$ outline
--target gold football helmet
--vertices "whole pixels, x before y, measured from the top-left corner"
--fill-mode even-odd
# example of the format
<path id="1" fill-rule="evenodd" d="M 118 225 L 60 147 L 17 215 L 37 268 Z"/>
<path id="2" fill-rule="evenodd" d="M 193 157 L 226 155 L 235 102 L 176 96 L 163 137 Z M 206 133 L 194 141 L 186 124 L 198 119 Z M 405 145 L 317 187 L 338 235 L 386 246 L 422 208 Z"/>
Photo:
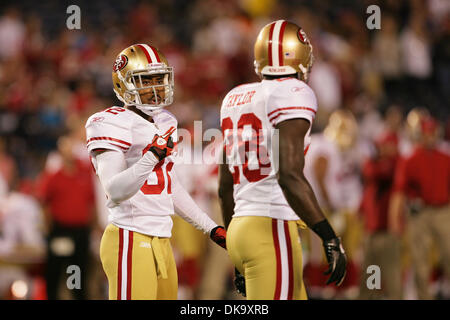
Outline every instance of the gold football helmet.
<path id="1" fill-rule="evenodd" d="M 271 23 L 262 28 L 258 36 L 254 46 L 254 53 L 255 59 L 254 61 L 255 71 L 259 76 L 264 75 L 277 76 L 282 75 L 299 74 L 301 80 L 306 81 L 314 60 L 312 46 L 306 34 L 300 27 L 293 23 L 283 20 L 279 20 Z"/>
<path id="2" fill-rule="evenodd" d="M 174 81 L 173 68 L 169 66 L 168 62 L 164 55 L 156 48 L 145 44 L 134 44 L 120 52 L 115 61 L 113 67 L 112 77 L 114 90 L 117 96 L 126 106 L 133 105 L 142 111 L 148 114 L 154 113 L 169 105 L 173 102 Z M 149 85 L 145 79 L 157 76 L 158 75 L 162 76 L 161 83 Z M 145 92 L 152 94 L 152 103 L 143 103 L 141 95 Z"/>
<path id="3" fill-rule="evenodd" d="M 333 112 L 329 117 L 328 124 L 324 130 L 324 134 L 327 138 L 335 143 L 341 151 L 345 151 L 353 147 L 357 139 L 358 129 L 358 125 L 356 120 L 354 116 L 350 111 L 344 109 L 340 109 Z"/>

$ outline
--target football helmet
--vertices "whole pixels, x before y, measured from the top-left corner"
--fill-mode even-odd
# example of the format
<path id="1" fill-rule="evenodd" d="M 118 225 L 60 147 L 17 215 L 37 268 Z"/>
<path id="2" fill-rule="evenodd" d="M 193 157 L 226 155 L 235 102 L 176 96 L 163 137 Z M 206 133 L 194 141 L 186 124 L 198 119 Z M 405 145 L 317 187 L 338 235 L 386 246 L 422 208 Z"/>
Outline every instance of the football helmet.
<path id="1" fill-rule="evenodd" d="M 259 33 L 254 46 L 254 63 L 255 71 L 259 76 L 263 75 L 278 76 L 282 75 L 299 74 L 301 80 L 306 81 L 314 60 L 312 46 L 306 34 L 300 27 L 293 23 L 283 20 L 278 20 L 264 26 Z"/>
<path id="2" fill-rule="evenodd" d="M 353 147 L 357 139 L 358 129 L 358 125 L 356 120 L 354 116 L 350 111 L 344 109 L 340 109 L 335 111 L 330 115 L 327 126 L 324 130 L 324 134 L 327 138 L 335 143 L 341 151 L 345 151 Z"/>
<path id="3" fill-rule="evenodd" d="M 134 44 L 120 52 L 115 61 L 113 67 L 112 76 L 114 91 L 119 99 L 127 106 L 133 105 L 145 113 L 150 115 L 156 113 L 173 102 L 174 81 L 173 68 L 169 66 L 167 59 L 159 50 L 152 46 L 145 44 Z M 156 75 L 162 75 L 163 79 L 162 83 L 149 85 L 142 79 L 152 77 Z M 153 95 L 152 104 L 147 103 L 143 103 L 140 95 L 147 91 L 151 90 Z"/>

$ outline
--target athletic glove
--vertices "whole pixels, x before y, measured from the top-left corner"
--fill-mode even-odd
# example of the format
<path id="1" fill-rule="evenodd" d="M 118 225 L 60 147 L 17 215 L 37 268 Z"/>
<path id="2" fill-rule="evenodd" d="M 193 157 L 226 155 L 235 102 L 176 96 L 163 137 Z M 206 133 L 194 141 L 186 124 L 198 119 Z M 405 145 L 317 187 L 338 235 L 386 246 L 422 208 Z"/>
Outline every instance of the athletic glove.
<path id="1" fill-rule="evenodd" d="M 160 161 L 171 154 L 173 150 L 174 146 L 174 143 L 172 139 L 171 135 L 176 129 L 172 126 L 166 133 L 160 136 L 161 135 L 155 134 L 155 135 L 151 143 L 151 144 L 148 145 L 146 149 L 152 152 Z"/>
<path id="2" fill-rule="evenodd" d="M 216 243 L 223 248 L 226 249 L 226 232 L 225 228 L 221 226 L 216 226 L 218 227 L 213 228 L 210 233 L 210 238 Z"/>
<path id="3" fill-rule="evenodd" d="M 236 267 L 235 270 L 235 277 L 234 282 L 237 292 L 241 294 L 244 297 L 246 297 L 246 290 L 245 281 L 245 277 L 241 274 L 240 273 Z"/>
<path id="4" fill-rule="evenodd" d="M 329 278 L 326 283 L 327 285 L 335 282 L 338 287 L 343 281 L 345 277 L 346 273 L 347 258 L 339 237 L 337 237 L 330 240 L 323 242 L 325 252 L 329 267 L 327 271 L 324 274 L 326 275 L 331 274 Z"/>

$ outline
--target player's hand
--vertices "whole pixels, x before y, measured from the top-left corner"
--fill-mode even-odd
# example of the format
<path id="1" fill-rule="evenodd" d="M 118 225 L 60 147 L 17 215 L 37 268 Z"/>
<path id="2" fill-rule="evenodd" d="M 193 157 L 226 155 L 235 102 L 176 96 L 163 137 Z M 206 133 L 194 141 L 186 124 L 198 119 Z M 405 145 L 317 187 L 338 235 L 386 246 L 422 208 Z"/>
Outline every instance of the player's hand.
<path id="1" fill-rule="evenodd" d="M 334 282 L 338 286 L 342 283 L 345 277 L 346 273 L 347 258 L 339 237 L 328 241 L 324 241 L 323 244 L 325 252 L 329 267 L 327 271 L 324 274 L 326 275 L 331 274 L 329 278 L 326 283 L 327 285 Z"/>
<path id="2" fill-rule="evenodd" d="M 239 269 L 235 268 L 235 277 L 234 282 L 237 292 L 241 294 L 242 296 L 246 297 L 246 293 L 245 278 L 238 270 Z"/>
<path id="3" fill-rule="evenodd" d="M 218 227 L 213 228 L 210 233 L 210 238 L 216 243 L 223 248 L 226 249 L 226 232 L 225 228 L 221 226 L 216 226 Z"/>
<path id="4" fill-rule="evenodd" d="M 166 133 L 160 136 L 161 135 L 156 134 L 153 139 L 148 149 L 150 151 L 161 161 L 172 153 L 174 147 L 174 143 L 172 139 L 171 135 L 176 129 L 172 126 Z"/>

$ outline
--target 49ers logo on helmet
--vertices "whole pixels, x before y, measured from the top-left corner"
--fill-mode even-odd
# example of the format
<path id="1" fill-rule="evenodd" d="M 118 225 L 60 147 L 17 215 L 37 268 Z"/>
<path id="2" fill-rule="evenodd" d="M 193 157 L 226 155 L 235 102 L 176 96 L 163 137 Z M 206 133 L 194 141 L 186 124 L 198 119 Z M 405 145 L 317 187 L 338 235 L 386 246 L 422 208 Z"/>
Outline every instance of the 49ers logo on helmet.
<path id="1" fill-rule="evenodd" d="M 128 61 L 128 59 L 126 55 L 120 55 L 116 60 L 114 63 L 113 68 L 114 72 L 120 71 L 121 70 L 127 65 Z"/>
<path id="2" fill-rule="evenodd" d="M 299 39 L 302 43 L 307 44 L 309 43 L 309 38 L 308 40 L 306 33 L 302 30 L 304 29 L 300 28 L 299 29 L 297 34 Z"/>

